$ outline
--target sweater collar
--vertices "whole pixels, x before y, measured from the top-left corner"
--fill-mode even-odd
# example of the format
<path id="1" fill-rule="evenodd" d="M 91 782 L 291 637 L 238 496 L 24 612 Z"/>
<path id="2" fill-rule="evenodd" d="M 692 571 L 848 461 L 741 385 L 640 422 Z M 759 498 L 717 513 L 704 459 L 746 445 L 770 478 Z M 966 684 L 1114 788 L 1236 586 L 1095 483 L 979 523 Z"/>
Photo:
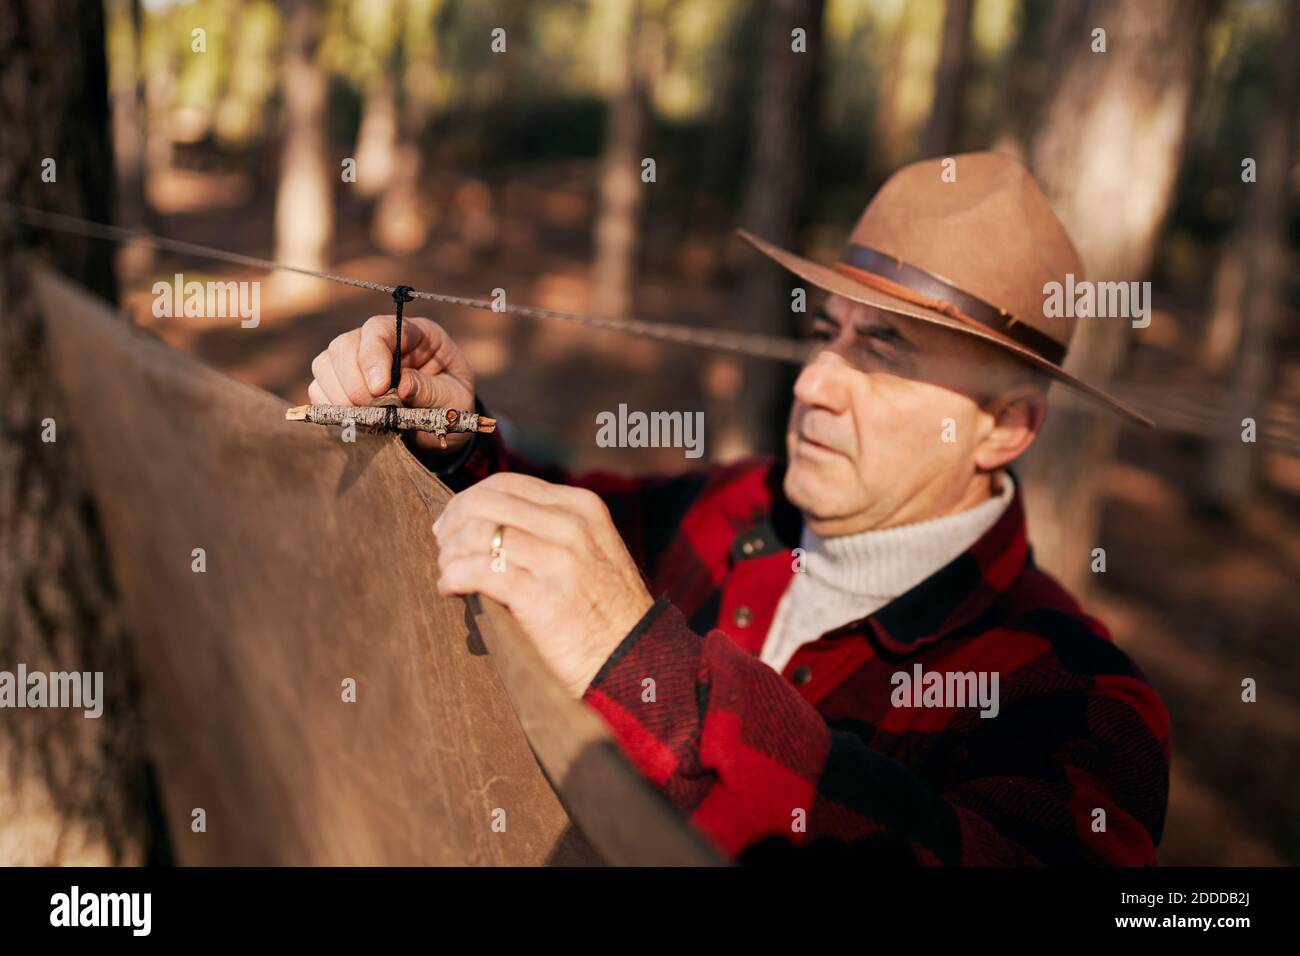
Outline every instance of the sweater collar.
<path id="1" fill-rule="evenodd" d="M 960 512 L 929 520 L 889 528 L 833 537 L 821 537 L 804 525 L 799 543 L 805 554 L 805 575 L 813 582 L 829 590 L 874 600 L 878 606 L 905 593 L 970 548 L 994 524 L 1009 505 L 1014 495 L 1014 486 L 1004 472 L 999 492 L 986 501 Z"/>
<path id="2" fill-rule="evenodd" d="M 1011 500 L 994 524 L 963 552 L 862 621 L 850 622 L 832 634 L 867 633 L 883 652 L 901 657 L 939 640 L 980 616 L 1016 579 L 1032 558 L 1028 544 L 1022 487 L 1012 469 L 1005 470 L 1012 484 Z M 731 556 L 734 561 L 760 559 L 790 563 L 790 549 L 800 545 L 804 526 L 799 511 L 783 494 L 784 462 L 766 471 L 765 488 L 766 506 L 751 512 L 749 521 L 739 521 Z"/>
<path id="3" fill-rule="evenodd" d="M 867 627 L 883 650 L 902 655 L 938 641 L 979 616 L 1014 582 L 1030 559 L 1021 486 L 1013 474 L 1014 489 L 1011 502 L 996 522 L 968 549 L 867 619 Z"/>

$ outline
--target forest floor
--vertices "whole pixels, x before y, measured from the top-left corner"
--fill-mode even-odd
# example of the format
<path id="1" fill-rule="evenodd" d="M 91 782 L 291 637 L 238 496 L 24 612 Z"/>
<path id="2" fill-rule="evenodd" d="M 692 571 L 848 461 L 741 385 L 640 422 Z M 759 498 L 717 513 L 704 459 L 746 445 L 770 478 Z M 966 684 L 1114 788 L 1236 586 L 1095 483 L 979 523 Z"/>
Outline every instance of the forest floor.
<path id="1" fill-rule="evenodd" d="M 1264 453 L 1264 488 L 1233 520 L 1197 512 L 1190 493 L 1204 447 L 1195 438 L 1160 432 L 1125 438 L 1107 476 L 1102 540 L 1108 567 L 1087 603 L 1152 680 L 1171 711 L 1174 749 L 1171 800 L 1160 857 L 1167 864 L 1300 864 L 1300 816 L 1293 807 L 1300 774 L 1300 657 L 1290 642 L 1300 637 L 1300 449 Z M 513 442 L 577 468 L 604 467 L 640 472 L 685 470 L 681 449 L 602 449 L 595 445 L 595 414 L 627 402 L 630 408 L 705 411 L 708 423 L 725 421 L 727 409 L 741 400 L 739 367 L 732 359 L 560 324 L 532 322 L 490 312 L 417 303 L 409 312 L 434 318 L 449 329 L 477 373 L 480 395 Z M 338 204 L 332 272 L 378 281 L 480 297 L 501 286 L 512 302 L 573 311 L 588 310 L 592 169 L 574 165 L 507 180 L 490 188 L 446 174 L 432 174 L 427 188 L 434 224 L 424 251 L 406 256 L 384 255 L 369 239 L 370 204 L 349 198 Z M 375 314 L 392 314 L 392 301 L 380 294 L 315 280 L 263 283 L 261 325 L 247 330 L 231 319 L 153 319 L 152 283 L 184 270 L 186 280 L 266 278 L 252 272 L 165 254 L 123 287 L 123 300 L 137 321 L 215 367 L 294 402 L 305 402 L 311 360 L 331 339 Z M 259 256 L 271 257 L 273 200 L 237 177 L 178 171 L 152 186 L 153 228 L 161 234 Z M 743 254 L 737 241 L 683 245 L 670 256 L 657 254 L 638 282 L 636 315 L 645 319 L 711 325 L 727 321 L 727 275 Z M 1134 366 L 1149 385 L 1191 353 L 1202 322 L 1196 303 L 1166 304 L 1157 317 L 1164 334 L 1145 338 Z M 1283 387 L 1300 392 L 1300 339 L 1284 341 Z M 713 460 L 731 458 L 741 448 L 724 433 L 710 435 L 704 448 Z M 1248 676 L 1258 684 L 1258 702 L 1243 703 L 1240 684 Z"/>

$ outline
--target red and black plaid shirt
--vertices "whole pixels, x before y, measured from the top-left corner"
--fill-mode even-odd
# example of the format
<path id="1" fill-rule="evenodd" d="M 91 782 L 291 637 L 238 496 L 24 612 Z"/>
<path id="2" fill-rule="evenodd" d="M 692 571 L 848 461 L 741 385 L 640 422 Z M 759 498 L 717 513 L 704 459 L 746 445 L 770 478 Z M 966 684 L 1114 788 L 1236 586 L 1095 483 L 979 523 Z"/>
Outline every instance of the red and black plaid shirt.
<path id="1" fill-rule="evenodd" d="M 573 477 L 509 454 L 498 437 L 482 437 L 445 481 L 460 489 L 496 470 L 514 470 L 590 489 L 601 495 L 657 602 L 599 670 L 583 700 L 601 715 L 634 765 L 724 853 L 743 862 L 794 859 L 855 859 L 933 864 L 1155 864 L 1168 793 L 1169 720 L 1161 701 L 1136 666 L 1111 641 L 1107 630 L 1032 561 L 1019 488 L 1004 515 L 970 550 L 867 618 L 845 625 L 800 648 L 779 674 L 757 657 L 793 568 L 802 519 L 781 492 L 782 467 L 764 459 L 668 478 L 637 479 L 602 472 Z M 975 707 L 892 707 L 893 675 L 920 663 L 924 672 L 997 672 L 1000 710 L 988 719 Z"/>

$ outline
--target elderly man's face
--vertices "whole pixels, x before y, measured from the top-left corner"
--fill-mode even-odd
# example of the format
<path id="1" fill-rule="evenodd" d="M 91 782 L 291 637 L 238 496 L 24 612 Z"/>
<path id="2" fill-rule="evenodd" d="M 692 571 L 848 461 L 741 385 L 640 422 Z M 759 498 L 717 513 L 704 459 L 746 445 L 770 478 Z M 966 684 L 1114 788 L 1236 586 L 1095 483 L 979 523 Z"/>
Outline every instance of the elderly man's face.
<path id="1" fill-rule="evenodd" d="M 820 343 L 796 382 L 786 438 L 789 461 L 784 490 L 813 530 L 824 535 L 844 534 L 931 519 L 973 506 L 989 494 L 989 475 L 1016 457 L 1031 442 L 1045 411 L 1041 389 L 1018 382 L 1016 362 L 980 340 L 933 325 L 900 317 L 832 295 L 814 315 L 813 333 Z"/>

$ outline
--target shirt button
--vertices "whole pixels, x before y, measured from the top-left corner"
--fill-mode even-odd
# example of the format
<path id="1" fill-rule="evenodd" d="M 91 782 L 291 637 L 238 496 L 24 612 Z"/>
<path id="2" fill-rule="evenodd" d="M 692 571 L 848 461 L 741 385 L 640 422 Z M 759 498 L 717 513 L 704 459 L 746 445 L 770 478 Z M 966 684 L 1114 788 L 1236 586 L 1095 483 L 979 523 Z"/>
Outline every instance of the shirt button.
<path id="1" fill-rule="evenodd" d="M 752 611 L 748 606 L 742 605 L 735 609 L 733 616 L 733 622 L 739 627 L 743 628 L 747 627 L 752 623 L 753 617 Z"/>
<path id="2" fill-rule="evenodd" d="M 802 665 L 794 669 L 792 676 L 793 683 L 798 686 L 802 686 L 807 684 L 811 680 L 812 674 L 811 668 L 806 665 Z"/>

